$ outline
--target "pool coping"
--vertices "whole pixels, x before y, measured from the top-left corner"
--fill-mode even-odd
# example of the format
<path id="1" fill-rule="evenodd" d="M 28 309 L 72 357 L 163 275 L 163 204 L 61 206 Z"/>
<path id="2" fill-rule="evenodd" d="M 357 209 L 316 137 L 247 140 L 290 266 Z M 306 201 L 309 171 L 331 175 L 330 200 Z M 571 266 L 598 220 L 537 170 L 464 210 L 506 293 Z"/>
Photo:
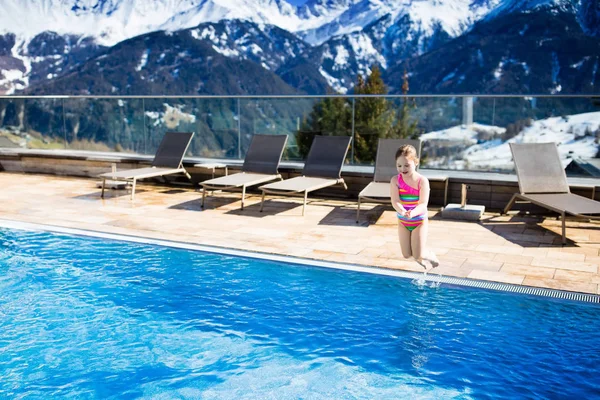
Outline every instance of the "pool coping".
<path id="1" fill-rule="evenodd" d="M 428 282 L 483 289 L 575 301 L 582 302 L 600 304 L 600 295 L 567 291 L 555 289 L 535 287 L 490 281 L 433 274 L 424 275 L 418 272 L 390 269 L 389 268 L 328 261 L 245 250 L 241 250 L 217 246 L 212 246 L 132 235 L 111 233 L 52 225 L 18 221 L 0 218 L 0 228 L 43 231 L 129 242 L 196 251 L 201 251 L 217 254 L 242 257 L 294 264 L 299 265 L 374 274 L 409 279 L 417 279 Z"/>

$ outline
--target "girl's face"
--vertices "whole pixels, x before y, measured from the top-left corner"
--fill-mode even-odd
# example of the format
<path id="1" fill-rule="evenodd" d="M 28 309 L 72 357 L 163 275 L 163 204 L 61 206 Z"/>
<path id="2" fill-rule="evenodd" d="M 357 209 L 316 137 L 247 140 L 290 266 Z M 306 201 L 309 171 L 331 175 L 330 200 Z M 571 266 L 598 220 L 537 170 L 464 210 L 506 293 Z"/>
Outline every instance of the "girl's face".
<path id="1" fill-rule="evenodd" d="M 408 176 L 412 175 L 415 171 L 416 169 L 416 165 L 415 160 L 411 158 L 407 158 L 406 156 L 401 156 L 397 158 L 396 162 L 396 166 L 399 174 L 408 175 Z"/>

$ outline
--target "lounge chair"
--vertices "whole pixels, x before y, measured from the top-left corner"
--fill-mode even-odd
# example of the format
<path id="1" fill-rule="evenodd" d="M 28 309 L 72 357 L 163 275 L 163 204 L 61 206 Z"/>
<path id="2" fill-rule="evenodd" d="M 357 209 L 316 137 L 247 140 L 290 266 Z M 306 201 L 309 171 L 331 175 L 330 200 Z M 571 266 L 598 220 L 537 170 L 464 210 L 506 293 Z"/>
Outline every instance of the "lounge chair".
<path id="1" fill-rule="evenodd" d="M 200 183 L 203 188 L 201 206 L 204 207 L 206 195 L 208 190 L 219 190 L 242 189 L 241 209 L 243 210 L 246 190 L 247 187 L 253 186 L 278 179 L 282 179 L 278 172 L 278 168 L 288 137 L 287 135 L 257 135 L 253 136 L 242 167 L 242 172 L 208 180 Z"/>
<path id="2" fill-rule="evenodd" d="M 392 177 L 398 174 L 396 166 L 395 153 L 400 146 L 407 144 L 412 145 L 417 151 L 417 156 L 420 157 L 421 151 L 421 140 L 397 139 L 379 139 L 375 165 L 374 179 L 358 194 L 358 205 L 356 217 L 356 222 L 359 223 L 361 201 L 391 204 L 390 185 L 390 181 Z"/>
<path id="3" fill-rule="evenodd" d="M 304 215 L 307 198 L 309 192 L 337 184 L 343 184 L 344 188 L 347 189 L 345 182 L 341 177 L 341 171 L 348 149 L 350 143 L 351 137 L 341 136 L 315 136 L 308 154 L 303 171 L 303 175 L 289 179 L 264 185 L 259 188 L 262 192 L 262 198 L 260 211 L 263 211 L 265 196 L 267 194 L 284 195 L 295 195 L 303 193 L 304 199 L 302 215 Z"/>
<path id="4" fill-rule="evenodd" d="M 103 199 L 106 184 L 106 180 L 131 182 L 132 186 L 131 195 L 131 199 L 133 202 L 137 180 L 141 179 L 174 174 L 183 173 L 191 180 L 190 176 L 182 165 L 183 158 L 188 148 L 194 133 L 192 132 L 167 132 L 164 136 L 160 144 L 150 167 L 114 172 L 105 173 L 98 176 L 102 181 L 102 191 L 101 196 Z"/>
<path id="5" fill-rule="evenodd" d="M 599 216 L 592 216 L 588 214 L 600 214 L 600 202 L 571 193 L 559 156 L 556 143 L 531 143 L 523 144 L 509 143 L 515 164 L 518 180 L 520 193 L 515 193 L 504 210 L 505 214 L 510 210 L 517 200 L 524 200 L 553 211 L 560 214 L 562 221 L 562 243 L 566 245 L 566 236 L 565 215 L 569 214 L 577 217 L 597 219 Z"/>

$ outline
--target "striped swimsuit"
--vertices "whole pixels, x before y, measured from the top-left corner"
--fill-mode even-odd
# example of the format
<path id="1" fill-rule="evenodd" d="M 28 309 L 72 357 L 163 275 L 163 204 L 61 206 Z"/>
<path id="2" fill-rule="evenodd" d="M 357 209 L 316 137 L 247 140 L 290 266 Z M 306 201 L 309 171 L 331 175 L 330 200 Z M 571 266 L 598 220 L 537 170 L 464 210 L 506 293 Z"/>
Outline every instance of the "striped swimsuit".
<path id="1" fill-rule="evenodd" d="M 418 184 L 419 189 L 415 189 L 406 184 L 402 177 L 402 174 L 398 174 L 398 186 L 400 202 L 406 210 L 413 210 L 418 205 L 420 188 L 420 178 Z M 400 223 L 410 231 L 412 231 L 423 223 L 426 213 L 408 218 L 398 213 L 397 214 Z"/>

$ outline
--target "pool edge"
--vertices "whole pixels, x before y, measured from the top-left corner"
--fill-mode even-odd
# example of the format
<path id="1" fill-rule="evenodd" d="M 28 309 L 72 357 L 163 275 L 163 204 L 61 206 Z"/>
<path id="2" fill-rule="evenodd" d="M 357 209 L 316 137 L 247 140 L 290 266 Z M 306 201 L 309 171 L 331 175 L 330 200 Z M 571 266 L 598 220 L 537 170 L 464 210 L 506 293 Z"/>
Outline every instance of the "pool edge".
<path id="1" fill-rule="evenodd" d="M 231 249 L 226 247 L 212 246 L 132 235 L 111 233 L 52 225 L 11 220 L 0 218 L 0 228 L 44 231 L 130 242 L 182 249 L 207 252 L 224 255 L 228 255 L 289 263 L 299 265 L 351 271 L 410 279 L 423 279 L 428 282 L 437 282 L 451 285 L 469 287 L 559 299 L 590 303 L 600 304 L 600 295 L 596 294 L 584 293 L 514 284 L 441 275 L 428 275 L 425 279 L 423 274 L 418 272 L 399 270 L 382 267 L 327 261 L 246 250 Z"/>

